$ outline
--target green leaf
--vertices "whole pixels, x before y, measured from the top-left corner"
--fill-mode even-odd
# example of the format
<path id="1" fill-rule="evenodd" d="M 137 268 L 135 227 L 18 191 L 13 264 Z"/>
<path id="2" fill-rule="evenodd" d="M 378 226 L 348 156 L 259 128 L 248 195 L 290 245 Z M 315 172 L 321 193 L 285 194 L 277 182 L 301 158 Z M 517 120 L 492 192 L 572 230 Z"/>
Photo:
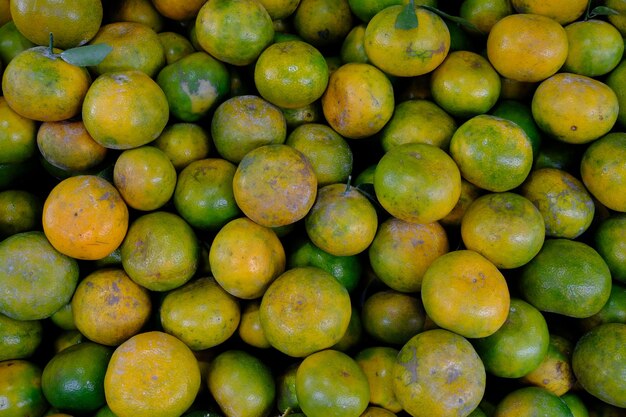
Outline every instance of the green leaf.
<path id="1" fill-rule="evenodd" d="M 395 28 L 401 30 L 407 30 L 414 29 L 418 27 L 418 21 L 417 16 L 415 12 L 415 7 L 414 0 L 410 0 L 408 4 L 405 5 L 397 16 L 395 24 Z"/>
<path id="2" fill-rule="evenodd" d="M 438 15 L 443 18 L 472 30 L 478 33 L 482 33 L 474 24 L 463 18 L 456 16 L 450 15 L 434 7 L 425 5 L 420 5 L 419 7 L 423 8 L 432 12 Z"/>
<path id="3" fill-rule="evenodd" d="M 587 14 L 587 19 L 590 19 L 595 17 L 598 16 L 619 15 L 619 12 L 609 7 L 605 6 L 598 6 L 594 8 Z"/>
<path id="4" fill-rule="evenodd" d="M 103 61 L 112 50 L 111 46 L 107 44 L 96 44 L 92 45 L 86 45 L 68 49 L 60 53 L 60 57 L 65 61 L 73 65 L 84 67 L 89 66 L 94 66 Z"/>

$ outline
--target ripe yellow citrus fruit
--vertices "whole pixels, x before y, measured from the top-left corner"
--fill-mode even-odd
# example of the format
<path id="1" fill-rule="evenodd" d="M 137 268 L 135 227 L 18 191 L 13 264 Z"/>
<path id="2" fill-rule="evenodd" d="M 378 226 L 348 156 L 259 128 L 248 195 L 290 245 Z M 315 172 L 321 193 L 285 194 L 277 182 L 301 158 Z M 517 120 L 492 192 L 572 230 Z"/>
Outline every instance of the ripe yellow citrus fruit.
<path id="1" fill-rule="evenodd" d="M 134 219 L 120 247 L 123 268 L 132 280 L 151 291 L 167 291 L 178 287 L 189 281 L 197 271 L 199 263 L 200 245 L 193 229 L 186 221 L 177 214 L 165 211 L 150 211 Z"/>
<path id="2" fill-rule="evenodd" d="M 483 190 L 466 180 L 462 178 L 461 189 L 461 194 L 457 203 L 450 213 L 439 221 L 444 226 L 460 226 L 465 212 L 471 203 L 483 194 Z"/>
<path id="3" fill-rule="evenodd" d="M 233 192 L 237 204 L 245 215 L 252 220 L 266 227 L 274 227 L 292 224 L 304 218 L 314 204 L 317 193 L 317 178 L 311 164 L 305 156 L 293 147 L 283 144 L 261 146 L 247 153 L 237 167 L 233 180 Z"/>
<path id="4" fill-rule="evenodd" d="M 260 299 L 246 301 L 241 308 L 241 316 L 237 332 L 242 341 L 251 346 L 262 349 L 266 349 L 271 347 L 271 345 L 265 336 L 260 321 L 259 308 L 260 310 Z"/>
<path id="5" fill-rule="evenodd" d="M 119 22 L 121 21 L 142 23 L 148 26 L 158 33 L 163 31 L 165 19 L 163 15 L 158 12 L 151 0 L 122 0 L 116 3 L 116 7 L 107 9 L 105 18 L 109 19 L 112 22 Z"/>
<path id="6" fill-rule="evenodd" d="M 261 325 L 268 340 L 274 348 L 292 357 L 305 357 L 316 351 L 329 348 L 339 341 L 347 330 L 352 312 L 350 297 L 348 291 L 329 273 L 317 267 L 296 267 L 286 271 L 273 281 L 263 295 L 259 311 Z M 325 308 L 330 304 L 334 308 Z"/>
<path id="7" fill-rule="evenodd" d="M 450 154 L 458 166 L 463 177 L 470 182 L 482 189 L 495 192 L 509 191 L 521 185 L 528 175 L 532 168 L 533 154 L 532 144 L 528 136 L 520 126 L 512 121 L 495 116 L 483 114 L 471 118 L 462 124 L 455 132 L 450 143 Z"/>
<path id="8" fill-rule="evenodd" d="M 581 160 L 580 171 L 583 183 L 593 196 L 609 209 L 621 212 L 626 212 L 626 195 L 620 191 L 626 182 L 626 161 L 624 157 L 626 153 L 626 134 L 618 132 L 608 134 L 591 144 L 585 151 Z"/>
<path id="9" fill-rule="evenodd" d="M 536 89 L 532 99 L 532 114 L 537 124 L 542 131 L 561 141 L 574 144 L 584 144 L 597 139 L 609 132 L 617 121 L 619 105 L 616 93 L 605 83 L 590 77 L 569 73 L 558 73 L 541 82 Z"/>
<path id="10" fill-rule="evenodd" d="M 254 68 L 254 83 L 261 96 L 271 103 L 282 108 L 297 108 L 309 105 L 321 97 L 327 87 L 329 75 L 328 66 L 324 57 L 319 50 L 305 42 L 297 40 L 275 43 L 264 50 L 257 59 Z"/>
<path id="11" fill-rule="evenodd" d="M 138 333 L 147 322 L 152 311 L 152 303 L 148 290 L 131 280 L 124 270 L 120 268 L 111 267 L 96 270 L 82 279 L 76 289 L 72 298 L 71 305 L 72 314 L 76 328 L 87 338 L 97 343 L 110 346 L 116 346 Z"/>
<path id="12" fill-rule="evenodd" d="M 458 168 L 453 159 L 444 151 L 436 146 L 419 143 L 407 143 L 393 148 L 384 154 L 377 163 L 374 175 L 374 190 L 380 203 L 391 215 L 407 222 L 422 223 L 430 223 L 443 218 L 454 208 L 460 196 L 461 190 L 461 176 Z"/>
<path id="13" fill-rule="evenodd" d="M 81 106 L 91 84 L 91 77 L 85 68 L 79 67 L 66 62 L 58 54 L 62 51 L 54 48 L 52 53 L 48 47 L 38 46 L 26 50 L 11 60 L 4 70 L 2 78 L 2 88 L 4 98 L 12 110 L 26 118 L 39 121 L 58 121 L 68 119 L 78 115 L 81 111 Z"/>
<path id="14" fill-rule="evenodd" d="M 555 20 L 560 24 L 565 25 L 576 20 L 583 15 L 587 6 L 587 0 L 560 0 L 548 2 L 544 2 L 540 0 L 511 0 L 511 4 L 517 13 L 530 13 L 537 14 L 549 17 Z"/>
<path id="15" fill-rule="evenodd" d="M 43 212 L 43 230 L 51 244 L 60 252 L 77 259 L 96 260 L 107 256 L 119 246 L 124 238 L 128 227 L 129 215 L 128 209 L 120 194 L 114 186 L 103 178 L 93 175 L 80 175 L 65 179 L 56 185 L 49 193 L 44 203 Z"/>
<path id="16" fill-rule="evenodd" d="M 38 416 L 42 416 L 50 406 L 43 393 L 41 386 L 42 369 L 33 362 L 26 360 L 8 360 L 0 362 L 0 400 L 3 405 L 2 412 L 7 416 L 23 416 L 27 415 Z"/>
<path id="17" fill-rule="evenodd" d="M 29 118 L 22 116 L 11 108 L 3 96 L 0 100 L 0 116 L 3 122 L 0 128 L 0 146 L 3 150 L 0 160 L 1 164 L 18 163 L 23 162 L 35 155 L 37 148 L 36 136 L 38 131 L 35 121 Z"/>
<path id="18" fill-rule="evenodd" d="M 430 264 L 437 258 L 449 251 L 449 241 L 445 230 L 438 222 L 434 222 L 426 224 L 407 222 L 391 216 L 379 225 L 375 238 L 367 251 L 371 267 L 376 275 L 381 281 L 392 289 L 402 292 L 410 293 L 420 291 L 424 273 Z"/>
<path id="19" fill-rule="evenodd" d="M 290 16 L 297 8 L 301 0 L 260 0 L 264 7 L 268 12 L 273 20 L 284 19 Z"/>
<path id="20" fill-rule="evenodd" d="M 239 298 L 246 299 L 253 299 L 261 297 L 274 279 L 284 272 L 286 261 L 285 251 L 280 240 L 272 229 L 258 224 L 246 217 L 240 217 L 227 223 L 218 231 L 213 240 L 209 252 L 209 260 L 211 271 L 217 282 L 229 293 Z"/>
<path id="21" fill-rule="evenodd" d="M 478 253 L 470 250 L 455 250 L 441 256 L 434 260 L 426 271 L 423 277 L 421 292 L 421 297 L 426 313 L 434 323 L 443 328 L 457 333 L 465 337 L 473 338 L 486 337 L 496 332 L 505 322 L 509 313 L 510 299 L 508 286 L 504 277 L 494 264 Z"/>
<path id="22" fill-rule="evenodd" d="M 85 97 L 82 108 L 82 118 L 86 128 L 95 141 L 105 147 L 115 149 L 128 149 L 144 145 L 154 140 L 161 134 L 169 119 L 169 108 L 165 94 L 158 84 L 146 74 L 138 70 L 109 72 L 99 76 L 91 85 Z"/>
<path id="23" fill-rule="evenodd" d="M 366 409 L 370 398 L 369 384 L 366 375 L 353 358 L 342 352 L 330 349 L 309 354 L 300 364 L 296 372 L 296 394 L 300 408 L 310 417 L 322 417 L 330 415 L 339 417 L 358 416 Z"/>
<path id="24" fill-rule="evenodd" d="M 43 330 L 42 321 L 38 320 L 17 320 L 0 313 L 0 351 L 0 361 L 4 361 L 14 359 L 23 359 L 30 358 L 35 352 L 43 340 Z"/>
<path id="25" fill-rule="evenodd" d="M 151 144 L 166 153 L 172 162 L 177 171 L 180 171 L 190 163 L 194 161 L 207 158 L 211 149 L 212 144 L 207 131 L 200 125 L 193 123 L 177 123 L 176 122 L 167 125 L 162 132 Z"/>
<path id="26" fill-rule="evenodd" d="M 198 12 L 195 21 L 195 31 L 199 45 L 204 50 L 222 62 L 238 66 L 248 65 L 255 61 L 261 53 L 273 41 L 274 31 L 270 15 L 260 2 L 253 0 L 220 0 L 205 2 Z"/>
<path id="27" fill-rule="evenodd" d="M 165 17 L 171 19 L 179 21 L 186 21 L 194 18 L 197 14 L 199 10 L 204 4 L 206 0 L 196 0 L 183 2 L 179 2 L 170 0 L 155 0 L 152 2 L 158 12 Z"/>
<path id="28" fill-rule="evenodd" d="M 104 380 L 105 399 L 111 410 L 117 417 L 166 417 L 174 415 L 182 415 L 191 405 L 195 399 L 201 384 L 201 379 L 198 361 L 192 352 L 182 341 L 164 332 L 151 331 L 138 334 L 123 343 L 115 349 L 109 363 Z"/>
<path id="29" fill-rule="evenodd" d="M 571 365 L 571 356 L 573 348 L 573 344 L 565 337 L 554 334 L 550 334 L 550 340 L 548 350 L 540 364 L 530 372 L 523 376 L 521 380 L 525 383 L 541 387 L 561 397 L 573 388 L 576 382 Z"/>
<path id="30" fill-rule="evenodd" d="M 367 137 L 379 132 L 392 116 L 394 107 L 394 93 L 392 85 L 387 76 L 375 66 L 365 63 L 348 63 L 342 65 L 330 74 L 328 86 L 321 99 L 323 113 L 329 125 L 341 135 L 347 138 L 356 139 Z"/>
<path id="31" fill-rule="evenodd" d="M 201 350 L 210 348 L 224 342 L 234 334 L 239 324 L 241 313 L 238 300 L 233 296 L 225 291 L 213 278 L 201 277 L 167 293 L 161 304 L 159 314 L 164 330 L 180 339 L 192 350 Z"/>
<path id="32" fill-rule="evenodd" d="M 441 17 L 429 10 L 417 7 L 414 11 L 418 23 L 417 27 L 406 29 L 396 27 L 396 21 L 400 13 L 404 11 L 405 6 L 397 5 L 391 5 L 376 13 L 367 24 L 364 37 L 364 43 L 365 51 L 371 63 L 386 73 L 396 76 L 411 77 L 422 75 L 430 72 L 440 65 L 450 50 L 450 34 L 447 26 Z"/>
<path id="33" fill-rule="evenodd" d="M 397 399 L 405 411 L 415 417 L 456 415 L 457 416 L 467 416 L 479 405 L 485 391 L 486 383 L 485 369 L 478 355 L 468 340 L 458 334 L 442 329 L 426 330 L 414 336 L 401 348 L 392 369 L 393 381 L 393 390 Z"/>
<path id="34" fill-rule="evenodd" d="M 568 43 L 566 31 L 557 21 L 543 15 L 514 13 L 505 17 L 494 24 L 487 38 L 487 57 L 495 69 L 503 76 L 517 81 L 530 82 L 536 82 L 544 80 L 557 72 L 566 60 L 568 51 Z"/>
<path id="35" fill-rule="evenodd" d="M 393 390 L 392 370 L 399 350 L 395 348 L 387 346 L 370 346 L 359 351 L 354 355 L 354 359 L 361 368 L 367 377 L 370 389 L 370 404 L 378 406 L 395 413 L 399 412 L 403 409 L 395 397 Z"/>

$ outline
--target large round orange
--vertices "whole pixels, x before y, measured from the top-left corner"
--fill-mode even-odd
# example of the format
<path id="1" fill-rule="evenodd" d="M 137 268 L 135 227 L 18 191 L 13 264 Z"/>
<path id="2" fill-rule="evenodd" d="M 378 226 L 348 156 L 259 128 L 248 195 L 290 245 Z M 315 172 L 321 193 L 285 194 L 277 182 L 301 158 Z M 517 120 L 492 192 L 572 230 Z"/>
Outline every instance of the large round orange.
<path id="1" fill-rule="evenodd" d="M 566 31 L 559 23 L 548 17 L 532 14 L 511 14 L 496 22 L 489 33 L 487 40 L 487 57 L 497 71 L 503 76 L 514 80 L 526 82 L 537 82 L 545 79 L 556 73 L 566 60 L 568 51 L 568 43 Z"/>
<path id="2" fill-rule="evenodd" d="M 115 250 L 121 243 L 125 236 L 128 227 L 129 217 L 128 209 L 121 196 L 112 184 L 100 177 L 92 175 L 83 175 L 68 178 L 62 181 L 53 188 L 44 202 L 42 222 L 44 232 L 52 245 L 60 252 L 76 259 L 94 260 L 103 258 Z"/>
<path id="3" fill-rule="evenodd" d="M 588 0 L 553 0 L 549 1 L 537 0 L 511 0 L 511 4 L 517 13 L 531 13 L 546 16 L 551 18 L 563 25 L 575 21 L 583 15 L 588 4 Z M 610 7 L 607 1 L 607 6 Z"/>
<path id="4" fill-rule="evenodd" d="M 349 63 L 341 66 L 331 73 L 327 88 L 321 99 L 323 113 L 331 127 L 344 137 L 355 139 L 371 136 L 381 130 L 391 117 L 394 109 L 394 92 L 391 82 L 383 72 L 371 64 L 363 63 Z"/>
<path id="5" fill-rule="evenodd" d="M 365 51 L 371 63 L 386 73 L 397 76 L 408 77 L 418 76 L 434 70 L 446 57 L 450 48 L 450 34 L 447 26 L 443 19 L 433 12 L 423 8 L 415 8 L 415 13 L 418 24 L 415 28 L 403 29 L 396 28 L 396 22 L 400 13 L 405 13 L 403 5 L 392 5 L 375 14 L 366 27 L 364 38 L 364 45 Z"/>

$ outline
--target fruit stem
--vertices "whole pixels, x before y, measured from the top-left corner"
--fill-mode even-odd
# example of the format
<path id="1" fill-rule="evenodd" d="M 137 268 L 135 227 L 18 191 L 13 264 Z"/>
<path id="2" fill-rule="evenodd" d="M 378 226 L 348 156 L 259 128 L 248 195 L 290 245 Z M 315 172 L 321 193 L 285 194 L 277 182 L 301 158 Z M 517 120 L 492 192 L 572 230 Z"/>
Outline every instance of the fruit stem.
<path id="1" fill-rule="evenodd" d="M 344 193 L 348 193 L 350 191 L 351 185 L 351 180 L 352 176 L 350 175 L 349 174 L 347 180 L 346 184 L 346 188 L 344 192 Z"/>
<path id="2" fill-rule="evenodd" d="M 51 31 L 49 34 L 49 52 L 52 56 L 53 54 L 53 43 L 54 41 L 53 34 Z"/>

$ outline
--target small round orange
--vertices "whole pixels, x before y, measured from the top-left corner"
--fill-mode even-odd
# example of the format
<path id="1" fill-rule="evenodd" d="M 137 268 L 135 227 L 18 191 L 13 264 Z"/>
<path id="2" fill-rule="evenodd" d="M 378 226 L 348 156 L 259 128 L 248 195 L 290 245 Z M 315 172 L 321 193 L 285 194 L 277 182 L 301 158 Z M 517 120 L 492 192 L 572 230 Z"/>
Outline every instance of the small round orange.
<path id="1" fill-rule="evenodd" d="M 171 64 L 192 53 L 196 52 L 196 51 L 190 40 L 182 34 L 174 31 L 166 31 L 162 32 L 157 32 L 160 41 L 163 47 L 167 65 Z"/>
<path id="2" fill-rule="evenodd" d="M 129 217 L 128 207 L 115 187 L 103 178 L 93 175 L 80 175 L 65 179 L 56 185 L 49 193 L 44 203 L 42 220 L 44 232 L 52 245 L 62 253 L 77 259 L 94 260 L 103 258 L 115 250 L 121 243 L 125 236 L 128 227 Z"/>
<path id="3" fill-rule="evenodd" d="M 0 164 L 10 164 L 23 162 L 35 155 L 37 148 L 36 135 L 37 137 L 37 129 L 36 122 L 29 118 L 22 116 L 11 108 L 4 97 L 0 97 L 0 117 L 3 122 L 0 126 L 0 146 L 3 151 L 0 157 Z"/>
<path id="4" fill-rule="evenodd" d="M 171 0 L 152 0 L 152 2 L 157 11 L 166 18 L 178 21 L 187 21 L 195 18 L 199 10 L 207 0 L 194 0 L 182 2 Z"/>
<path id="5" fill-rule="evenodd" d="M 370 388 L 370 403 L 395 413 L 399 412 L 403 409 L 398 402 L 393 391 L 392 374 L 392 369 L 395 363 L 399 350 L 395 348 L 387 346 L 370 346 L 358 351 L 354 356 L 354 359 L 364 372 L 368 380 Z"/>
<path id="6" fill-rule="evenodd" d="M 0 313 L 0 330 L 2 335 L 0 338 L 0 362 L 8 360 L 25 359 L 32 357 L 35 352 L 40 345 L 43 339 L 43 326 L 41 320 L 17 320 Z"/>
<path id="7" fill-rule="evenodd" d="M 373 65 L 365 63 L 348 63 L 342 65 L 330 74 L 328 86 L 321 99 L 323 113 L 329 125 L 342 136 L 352 139 L 365 138 L 379 132 L 392 116 L 395 102 L 392 84 L 386 75 Z"/>
<path id="8" fill-rule="evenodd" d="M 104 383 L 106 401 L 112 412 L 119 417 L 166 417 L 174 415 L 181 415 L 191 406 L 200 388 L 201 378 L 198 361 L 192 352 L 182 341 L 164 332 L 152 331 L 138 334 L 118 346 L 111 357 L 105 376 Z"/>
<path id="9" fill-rule="evenodd" d="M 23 416 L 27 415 L 38 416 L 42 416 L 50 406 L 44 395 L 41 386 L 41 382 L 42 370 L 40 366 L 31 361 L 22 359 L 8 360 L 0 362 L 0 396 L 3 406 L 2 411 L 5 416 Z"/>
<path id="10" fill-rule="evenodd" d="M 268 12 L 273 21 L 284 19 L 288 17 L 294 13 L 298 6 L 301 0 L 259 0 L 263 5 Z"/>
<path id="11" fill-rule="evenodd" d="M 237 331 L 238 334 L 242 341 L 251 346 L 262 349 L 266 349 L 271 347 L 271 345 L 265 336 L 260 321 L 260 316 L 259 312 L 260 306 L 260 299 L 246 301 L 241 310 L 241 317 Z"/>
<path id="12" fill-rule="evenodd" d="M 191 162 L 207 158 L 212 147 L 212 143 L 208 133 L 205 128 L 195 123 L 171 123 L 166 126 L 162 132 L 151 144 L 167 154 L 175 168 L 179 171 L 186 167 Z"/>
<path id="13" fill-rule="evenodd" d="M 463 0 L 459 8 L 459 16 L 474 25 L 478 32 L 485 35 L 489 33 L 494 24 L 499 20 L 513 13 L 514 11 L 512 6 L 510 0 Z M 471 29 L 467 32 L 474 34 L 476 31 Z"/>
<path id="14" fill-rule="evenodd" d="M 138 333 L 147 322 L 152 310 L 152 304 L 148 290 L 132 281 L 122 268 L 103 268 L 95 271 L 83 278 L 77 287 L 70 303 L 75 325 L 84 336 L 97 343 L 109 346 L 116 346 Z"/>
<path id="15" fill-rule="evenodd" d="M 156 9 L 152 1 L 150 0 L 121 0 L 116 3 L 116 7 L 108 8 L 106 17 L 107 21 L 114 22 L 126 21 L 127 22 L 135 22 L 144 24 L 148 26 L 158 33 L 163 31 L 165 19 Z"/>
<path id="16" fill-rule="evenodd" d="M 591 77 L 598 77 L 607 74 L 619 64 L 624 52 L 624 44 L 622 36 L 618 29 L 607 21 L 594 19 L 569 23 L 565 28 L 568 38 L 569 45 L 567 58 L 561 70 Z"/>
<path id="17" fill-rule="evenodd" d="M 318 48 L 322 48 L 326 49 L 335 46 L 340 46 L 343 40 L 352 28 L 353 24 L 353 19 L 348 0 L 301 0 L 292 17 L 295 33 L 300 36 L 303 40 Z"/>
<path id="18" fill-rule="evenodd" d="M 429 73 L 440 65 L 449 53 L 451 39 L 449 30 L 443 19 L 432 11 L 419 7 L 415 8 L 414 12 L 418 23 L 417 27 L 405 29 L 396 27 L 396 22 L 400 13 L 405 11 L 405 6 L 399 5 L 392 5 L 377 12 L 367 24 L 364 37 L 364 43 L 365 51 L 371 63 L 386 73 L 396 76 L 405 77 L 413 77 Z"/>
<path id="19" fill-rule="evenodd" d="M 588 5 L 588 0 L 559 0 L 547 2 L 540 0 L 511 0 L 511 4 L 517 13 L 531 13 L 546 16 L 553 19 L 559 23 L 565 25 L 578 19 L 583 15 Z"/>
<path id="20" fill-rule="evenodd" d="M 509 289 L 505 278 L 493 263 L 475 251 L 467 250 L 456 250 L 443 255 L 434 260 L 425 273 L 422 281 L 421 296 L 427 315 L 439 326 L 470 338 L 486 337 L 496 332 L 503 324 L 508 316 L 510 301 Z"/>
<path id="21" fill-rule="evenodd" d="M 611 271 L 613 279 L 622 283 L 626 283 L 626 214 L 617 214 L 601 220 L 598 224 L 593 234 L 594 247 L 603 258 Z"/>
<path id="22" fill-rule="evenodd" d="M 534 14 L 522 14 L 518 13 L 506 16 L 494 24 L 487 38 L 487 57 L 495 69 L 503 76 L 514 80 L 526 82 L 536 82 L 544 80 L 557 72 L 566 60 L 568 51 L 568 43 L 566 31 L 557 21 L 545 16 Z"/>
<path id="23" fill-rule="evenodd" d="M 567 405 L 561 398 L 549 391 L 540 387 L 531 386 L 529 387 L 520 387 L 512 390 L 503 396 L 496 405 L 493 416 L 496 417 L 520 417 L 532 415 L 548 415 L 558 417 L 572 417 L 572 413 Z"/>
<path id="24" fill-rule="evenodd" d="M 11 189 L 0 191 L 0 240 L 17 233 L 40 229 L 41 225 L 41 217 L 43 205 L 43 200 L 33 192 L 19 189 Z"/>

